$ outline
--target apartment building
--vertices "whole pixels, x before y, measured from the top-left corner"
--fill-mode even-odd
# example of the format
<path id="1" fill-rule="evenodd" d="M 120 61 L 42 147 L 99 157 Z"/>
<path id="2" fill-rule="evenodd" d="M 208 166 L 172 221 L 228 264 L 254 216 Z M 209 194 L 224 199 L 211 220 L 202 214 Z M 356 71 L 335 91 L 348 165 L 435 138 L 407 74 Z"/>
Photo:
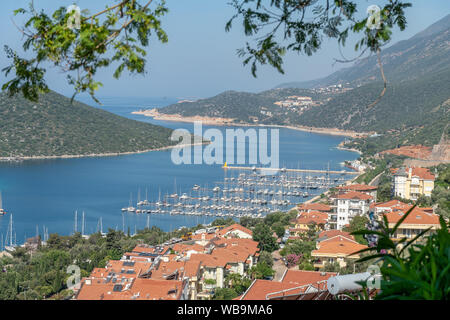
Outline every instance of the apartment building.
<path id="1" fill-rule="evenodd" d="M 348 191 L 350 192 L 340 194 L 336 196 L 335 201 L 335 220 L 330 218 L 330 226 L 335 222 L 336 229 L 341 230 L 347 225 L 349 224 L 353 217 L 358 216 L 356 215 L 362 216 L 366 215 L 369 211 L 370 204 L 374 201 L 374 197 L 365 193 L 353 191 Z"/>
<path id="2" fill-rule="evenodd" d="M 410 200 L 416 200 L 422 195 L 430 197 L 432 192 L 434 188 L 434 183 L 435 177 L 428 168 L 414 167 L 403 167 L 399 168 L 391 169 L 393 176 L 393 196 L 399 197 Z"/>

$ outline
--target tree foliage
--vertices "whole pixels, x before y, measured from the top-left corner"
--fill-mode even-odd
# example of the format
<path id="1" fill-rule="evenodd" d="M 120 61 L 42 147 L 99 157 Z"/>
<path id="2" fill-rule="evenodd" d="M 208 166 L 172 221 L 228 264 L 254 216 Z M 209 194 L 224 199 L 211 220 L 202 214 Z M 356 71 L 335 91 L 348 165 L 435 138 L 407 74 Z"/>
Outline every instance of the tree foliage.
<path id="1" fill-rule="evenodd" d="M 80 12 L 79 25 L 73 23 L 77 18 L 77 10 L 69 10 L 64 7 L 60 7 L 52 13 L 48 13 L 43 10 L 38 11 L 31 2 L 28 9 L 20 8 L 14 11 L 15 15 L 26 15 L 25 24 L 19 28 L 24 37 L 23 48 L 32 57 L 27 59 L 20 57 L 18 53 L 8 46 L 4 47 L 7 55 L 12 60 L 12 64 L 2 70 L 7 77 L 13 71 L 16 76 L 1 87 L 12 96 L 20 92 L 28 99 L 37 101 L 40 93 L 50 91 L 44 79 L 46 71 L 45 66 L 49 64 L 57 67 L 67 74 L 68 83 L 74 87 L 75 91 L 74 95 L 83 92 L 88 92 L 94 100 L 98 101 L 95 97 L 95 92 L 102 84 L 94 79 L 98 71 L 114 63 L 118 65 L 113 74 L 114 78 L 119 78 L 125 70 L 133 74 L 143 74 L 145 71 L 147 47 L 153 34 L 163 43 L 169 40 L 161 25 L 161 17 L 169 11 L 165 5 L 165 0 L 156 1 L 122 0 L 119 3 L 112 5 L 101 11 L 93 14 L 85 11 Z"/>
<path id="2" fill-rule="evenodd" d="M 377 294 L 376 299 L 395 300 L 411 299 L 416 300 L 448 300 L 450 296 L 450 244 L 449 223 L 440 216 L 440 229 L 428 235 L 429 229 L 424 230 L 412 239 L 404 238 L 395 243 L 392 238 L 400 225 L 412 211 L 415 206 L 412 207 L 396 224 L 393 228 L 389 228 L 386 217 L 380 231 L 363 230 L 352 233 L 356 235 L 363 235 L 374 234 L 378 236 L 378 241 L 376 246 L 361 250 L 359 253 L 370 253 L 357 261 L 361 262 L 377 260 L 381 260 L 381 292 Z"/>
<path id="3" fill-rule="evenodd" d="M 319 50 L 325 38 L 336 39 L 340 45 L 344 45 L 350 34 L 363 34 L 355 46 L 355 50 L 378 52 L 382 46 L 386 45 L 391 39 L 392 28 L 396 26 L 401 30 L 405 30 L 406 22 L 403 9 L 410 7 L 410 3 L 394 0 L 385 1 L 385 5 L 380 12 L 380 25 L 376 28 L 370 28 L 368 22 L 372 17 L 357 17 L 357 5 L 354 1 L 338 0 L 334 1 L 292 0 L 232 0 L 231 4 L 236 12 L 226 25 L 227 32 L 231 29 L 234 20 L 241 18 L 245 36 L 254 37 L 255 44 L 246 43 L 245 47 L 238 50 L 238 55 L 242 57 L 244 65 L 251 64 L 251 72 L 256 78 L 257 65 L 269 64 L 283 74 L 283 56 L 289 51 L 311 55 Z"/>

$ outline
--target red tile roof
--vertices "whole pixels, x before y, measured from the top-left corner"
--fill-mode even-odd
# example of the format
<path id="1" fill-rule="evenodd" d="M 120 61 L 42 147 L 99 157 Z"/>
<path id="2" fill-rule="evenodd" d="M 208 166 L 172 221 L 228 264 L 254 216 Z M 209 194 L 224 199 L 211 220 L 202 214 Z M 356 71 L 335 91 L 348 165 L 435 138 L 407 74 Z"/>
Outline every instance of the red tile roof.
<path id="1" fill-rule="evenodd" d="M 241 296 L 240 300 L 266 300 L 267 295 L 286 290 L 292 290 L 301 286 L 314 285 L 318 282 L 327 280 L 330 277 L 336 275 L 335 273 L 326 273 L 323 277 L 321 272 L 296 270 L 288 270 L 284 276 L 281 282 L 265 280 L 255 280 L 246 292 Z M 305 287 L 296 291 L 299 292 L 303 291 L 307 288 Z"/>
<path id="2" fill-rule="evenodd" d="M 350 184 L 352 185 L 348 185 L 336 187 L 336 189 L 342 190 L 355 191 L 363 192 L 364 191 L 374 191 L 378 189 L 378 187 L 361 184 Z"/>
<path id="3" fill-rule="evenodd" d="M 439 219 L 439 215 L 428 212 L 416 206 L 413 210 L 403 222 L 403 224 L 411 224 L 436 226 L 440 225 Z M 406 208 L 408 209 L 396 210 L 390 212 L 384 213 L 389 223 L 396 224 L 410 208 Z"/>
<path id="4" fill-rule="evenodd" d="M 351 191 L 344 194 L 338 195 L 337 198 L 340 199 L 353 199 L 364 200 L 368 200 L 373 199 L 373 197 L 364 193 L 353 191 Z"/>
<path id="5" fill-rule="evenodd" d="M 337 275 L 337 273 L 329 272 L 308 271 L 300 270 L 288 270 L 283 277 L 281 282 L 291 285 L 300 286 L 315 283 L 320 281 L 327 280 L 331 277 Z"/>
<path id="6" fill-rule="evenodd" d="M 347 232 L 335 229 L 331 230 L 323 231 L 319 234 L 319 239 L 324 238 L 329 239 L 333 238 L 337 236 L 342 236 L 354 241 L 355 240 L 354 237 Z M 321 239 L 324 240 L 326 239 Z"/>
<path id="7" fill-rule="evenodd" d="M 136 278 L 128 288 L 124 285 L 122 287 L 119 291 L 115 291 L 114 287 L 121 284 L 108 282 L 109 283 L 93 281 L 89 284 L 84 282 L 77 296 L 77 300 L 180 300 L 184 287 L 186 284 L 182 281 L 164 280 L 159 280 Z"/>
<path id="8" fill-rule="evenodd" d="M 358 243 L 345 237 L 341 236 L 336 236 L 336 237 L 321 242 L 317 244 L 318 249 L 312 251 L 311 256 L 334 256 L 336 255 L 341 256 L 348 256 L 360 250 L 367 248 L 367 246 Z"/>
<path id="9" fill-rule="evenodd" d="M 313 222 L 317 224 L 326 224 L 328 219 L 328 215 L 329 214 L 318 211 L 312 211 L 308 212 L 300 212 L 297 218 L 296 219 L 296 224 L 308 224 Z"/>
<path id="10" fill-rule="evenodd" d="M 408 175 L 411 168 L 412 176 L 413 177 L 417 177 L 421 179 L 428 180 L 435 180 L 435 175 L 431 173 L 429 169 L 428 168 L 416 167 L 405 167 L 405 171 Z M 392 168 L 391 171 L 393 174 L 397 173 L 400 168 Z"/>
<path id="11" fill-rule="evenodd" d="M 250 236 L 252 236 L 252 232 L 251 230 L 244 227 L 239 224 L 234 224 L 232 225 L 227 227 L 217 232 L 218 235 L 223 237 L 236 230 L 246 233 Z"/>
<path id="12" fill-rule="evenodd" d="M 308 211 L 312 210 L 317 211 L 322 211 L 327 212 L 331 211 L 331 207 L 328 205 L 321 203 L 304 203 L 298 205 L 298 209 L 304 211 Z"/>
<path id="13" fill-rule="evenodd" d="M 370 205 L 370 208 L 408 208 L 406 207 L 410 208 L 411 206 L 398 200 L 390 200 L 390 201 L 378 203 L 374 203 Z"/>

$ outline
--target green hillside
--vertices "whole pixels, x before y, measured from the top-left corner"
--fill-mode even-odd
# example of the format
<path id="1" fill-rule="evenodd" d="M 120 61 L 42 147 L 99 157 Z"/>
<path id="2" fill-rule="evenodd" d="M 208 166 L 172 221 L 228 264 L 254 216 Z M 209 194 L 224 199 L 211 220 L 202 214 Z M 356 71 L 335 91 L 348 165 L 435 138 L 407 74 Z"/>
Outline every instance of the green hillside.
<path id="1" fill-rule="evenodd" d="M 186 117 L 198 115 L 212 117 L 231 118 L 243 123 L 253 123 L 253 119 L 257 119 L 258 123 L 267 124 L 291 124 L 300 119 L 298 113 L 290 111 L 288 108 L 281 108 L 273 103 L 286 99 L 290 96 L 308 96 L 317 101 L 323 101 L 325 96 L 306 89 L 287 88 L 285 89 L 275 89 L 266 91 L 259 93 L 253 93 L 230 91 L 225 92 L 211 98 L 203 99 L 193 102 L 186 102 L 174 104 L 158 110 L 162 113 L 167 114 L 179 114 Z"/>
<path id="2" fill-rule="evenodd" d="M 388 80 L 392 82 L 397 82 L 418 79 L 423 76 L 447 68 L 450 64 L 450 14 L 409 39 L 397 43 L 381 51 L 381 58 L 385 74 Z M 360 60 L 352 66 L 343 69 L 323 78 L 310 81 L 285 83 L 277 86 L 277 88 L 286 88 L 290 87 L 303 88 L 312 88 L 326 86 L 341 83 L 349 83 L 354 87 L 374 81 L 381 80 L 379 68 L 376 57 L 377 56 L 373 55 Z"/>
<path id="3" fill-rule="evenodd" d="M 168 146 L 174 144 L 169 138 L 173 130 L 124 118 L 113 114 L 78 102 L 70 103 L 70 99 L 53 92 L 40 97 L 39 102 L 35 103 L 18 96 L 11 98 L 0 92 L 0 157 L 53 156 L 132 152 L 140 151 Z"/>
<path id="4" fill-rule="evenodd" d="M 251 123 L 257 117 L 258 123 L 277 125 L 296 125 L 323 128 L 333 128 L 363 132 L 378 132 L 378 136 L 367 139 L 358 139 L 347 145 L 372 153 L 406 144 L 421 144 L 429 146 L 436 144 L 450 118 L 450 15 L 447 16 L 411 38 L 397 43 L 382 51 L 382 62 L 388 83 L 386 93 L 376 105 L 370 109 L 366 108 L 378 98 L 383 87 L 377 62 L 374 56 L 363 59 L 353 66 L 336 72 L 325 78 L 306 82 L 285 84 L 276 89 L 265 91 L 257 94 L 229 91 L 211 98 L 172 106 L 162 109 L 162 113 L 176 113 L 187 116 L 194 115 L 233 118 L 238 122 Z M 283 100 L 291 95 L 305 95 L 321 102 L 320 106 L 311 107 L 300 112 L 274 105 L 275 101 Z M 329 86 L 339 85 L 352 89 L 341 93 L 329 93 Z M 302 85 L 307 89 L 295 88 Z M 267 116 L 269 110 L 271 115 Z"/>
<path id="5" fill-rule="evenodd" d="M 344 93 L 335 97 L 326 104 L 318 108 L 313 108 L 304 112 L 299 123 L 303 125 L 309 125 L 317 127 L 329 127 L 359 131 L 374 131 L 381 133 L 391 130 L 402 130 L 409 128 L 433 125 L 438 119 L 446 119 L 450 121 L 449 105 L 445 103 L 450 97 L 450 67 L 448 69 L 430 74 L 419 79 L 399 82 L 389 83 L 386 93 L 379 103 L 368 110 L 367 106 L 376 100 L 382 88 L 382 83 L 376 82 L 368 84 Z"/>

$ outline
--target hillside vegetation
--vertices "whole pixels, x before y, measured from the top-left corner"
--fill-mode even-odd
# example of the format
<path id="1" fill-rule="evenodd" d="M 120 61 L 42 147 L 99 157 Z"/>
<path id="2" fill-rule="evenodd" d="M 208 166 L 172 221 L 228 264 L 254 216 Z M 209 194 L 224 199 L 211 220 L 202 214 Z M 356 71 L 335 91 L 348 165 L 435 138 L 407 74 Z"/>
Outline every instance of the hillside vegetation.
<path id="1" fill-rule="evenodd" d="M 347 145 L 361 150 L 369 154 L 403 145 L 416 144 L 431 146 L 438 142 L 446 125 L 450 122 L 450 14 L 409 39 L 397 43 L 388 48 L 382 50 L 382 64 L 388 83 L 386 92 L 380 101 L 372 108 L 366 108 L 376 100 L 384 87 L 375 55 L 358 61 L 355 65 L 336 72 L 325 78 L 304 82 L 281 84 L 279 88 L 255 94 L 229 91 L 211 98 L 191 103 L 180 104 L 161 109 L 161 113 L 175 113 L 186 116 L 206 116 L 232 118 L 237 122 L 277 125 L 288 125 L 349 130 L 360 132 L 375 132 L 379 134 L 375 137 L 354 140 Z M 309 96 L 322 104 L 299 112 L 278 106 L 273 103 L 284 99 L 291 95 Z M 339 93 L 325 93 L 329 86 L 339 84 L 352 89 Z"/>
<path id="2" fill-rule="evenodd" d="M 175 144 L 169 138 L 173 130 L 124 118 L 113 114 L 75 101 L 71 104 L 69 99 L 53 91 L 40 97 L 39 102 L 35 103 L 18 96 L 11 98 L 0 92 L 0 157 L 14 157 L 80 155 L 133 152 L 158 148 Z"/>

